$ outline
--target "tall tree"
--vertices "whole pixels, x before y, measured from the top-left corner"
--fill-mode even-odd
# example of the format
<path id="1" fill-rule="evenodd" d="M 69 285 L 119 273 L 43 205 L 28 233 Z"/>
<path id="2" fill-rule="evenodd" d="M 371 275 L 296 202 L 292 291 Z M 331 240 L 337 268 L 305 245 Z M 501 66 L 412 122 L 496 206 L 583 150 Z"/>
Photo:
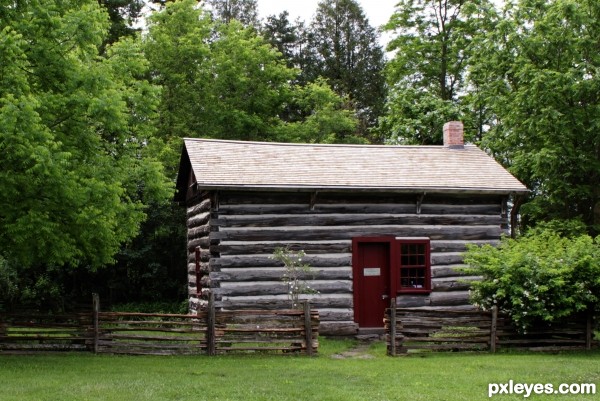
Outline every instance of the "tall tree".
<path id="1" fill-rule="evenodd" d="M 0 68 L 0 168 L 0 265 L 14 267 L 20 279 L 29 271 L 36 282 L 47 278 L 49 271 L 84 265 L 93 269 L 112 263 L 120 245 L 135 236 L 145 216 L 145 205 L 165 199 L 171 194 L 161 165 L 149 155 L 146 146 L 153 136 L 152 120 L 158 100 L 158 89 L 141 78 L 147 73 L 147 66 L 138 43 L 127 40 L 110 47 L 102 58 L 99 49 L 107 35 L 108 17 L 95 0 L 79 1 L 44 0 L 36 2 L 14 2 L 13 6 L 0 8 L 0 53 L 4 56 Z"/>
<path id="2" fill-rule="evenodd" d="M 251 28 L 244 28 L 237 20 L 226 24 L 215 24 L 203 10 L 194 8 L 194 0 L 189 0 L 168 5 L 165 10 L 152 16 L 149 34 L 146 40 L 146 53 L 152 65 L 153 80 L 164 87 L 159 128 L 162 137 L 172 145 L 173 152 L 169 157 L 171 167 L 176 168 L 181 138 L 185 136 L 200 136 L 227 139 L 286 141 L 301 137 L 308 141 L 315 141 L 307 135 L 311 130 L 305 130 L 303 135 L 296 135 L 303 120 L 324 111 L 338 113 L 339 125 L 329 124 L 327 129 L 332 131 L 314 133 L 319 137 L 335 137 L 338 130 L 344 133 L 337 136 L 342 140 L 347 139 L 346 131 L 349 117 L 343 109 L 341 97 L 331 94 L 327 101 L 316 101 L 312 103 L 314 108 L 305 107 L 306 91 L 312 90 L 319 93 L 329 90 L 323 83 L 302 89 L 292 84 L 299 72 L 287 66 L 279 53 Z"/>
<path id="3" fill-rule="evenodd" d="M 471 43 L 476 35 L 486 30 L 495 13 L 493 5 L 488 0 L 401 0 L 396 6 L 396 10 L 383 29 L 395 35 L 387 49 L 395 54 L 386 67 L 386 76 L 390 91 L 386 107 L 386 116 L 381 120 L 380 130 L 391 142 L 421 144 L 441 144 L 443 123 L 458 119 L 465 121 L 466 133 L 473 138 L 481 138 L 479 127 L 463 98 L 470 89 L 466 80 L 468 61 L 472 53 Z"/>
<path id="4" fill-rule="evenodd" d="M 303 69 L 302 60 L 301 55 L 302 55 L 305 42 L 305 27 L 303 22 L 298 19 L 293 23 L 289 20 L 289 13 L 286 10 L 278 15 L 272 15 L 267 17 L 261 29 L 262 33 L 270 44 L 278 50 L 286 61 L 288 67 Z"/>
<path id="5" fill-rule="evenodd" d="M 591 233 L 600 233 L 600 74 L 600 55 L 596 49 L 600 39 L 600 3 L 593 0 L 557 0 L 545 1 L 523 0 L 515 3 L 508 3 L 500 23 L 483 40 L 480 47 L 481 51 L 474 60 L 472 72 L 478 82 L 484 83 L 483 92 L 496 120 L 486 139 L 486 144 L 503 163 L 532 190 L 530 198 L 522 208 L 523 223 L 527 226 L 553 219 L 566 220 L 579 219 L 586 223 Z"/>
<path id="6" fill-rule="evenodd" d="M 205 0 L 206 3 L 212 11 L 213 17 L 218 20 L 229 23 L 234 19 L 241 23 L 245 26 L 258 27 L 259 23 L 258 16 L 257 0 Z"/>
<path id="7" fill-rule="evenodd" d="M 114 43 L 122 37 L 130 37 L 136 34 L 140 30 L 132 25 L 140 18 L 144 2 L 143 0 L 98 0 L 99 4 L 105 8 L 108 14 L 110 21 L 110 26 L 108 35 L 105 39 L 102 48 L 105 49 L 108 44 Z"/>
<path id="8" fill-rule="evenodd" d="M 315 17 L 308 29 L 308 45 L 303 66 L 304 82 L 311 82 L 320 76 L 326 78 L 336 93 L 348 97 L 355 107 L 360 122 L 359 135 L 369 137 L 369 130 L 376 125 L 378 118 L 382 113 L 385 96 L 385 85 L 382 73 L 384 66 L 384 56 L 382 48 L 378 43 L 378 33 L 369 23 L 357 1 L 353 0 L 324 0 L 319 3 Z M 370 138 L 377 141 L 381 138 Z"/>

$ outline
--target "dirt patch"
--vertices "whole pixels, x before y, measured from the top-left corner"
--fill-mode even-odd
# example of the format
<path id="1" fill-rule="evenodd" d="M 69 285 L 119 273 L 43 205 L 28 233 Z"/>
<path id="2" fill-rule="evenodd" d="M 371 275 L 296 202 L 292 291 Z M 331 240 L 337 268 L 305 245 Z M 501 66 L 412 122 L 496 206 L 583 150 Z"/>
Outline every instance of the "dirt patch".
<path id="1" fill-rule="evenodd" d="M 349 350 L 341 353 L 331 355 L 331 359 L 372 359 L 376 357 L 368 353 L 370 347 L 373 341 L 359 341 L 356 346 Z"/>

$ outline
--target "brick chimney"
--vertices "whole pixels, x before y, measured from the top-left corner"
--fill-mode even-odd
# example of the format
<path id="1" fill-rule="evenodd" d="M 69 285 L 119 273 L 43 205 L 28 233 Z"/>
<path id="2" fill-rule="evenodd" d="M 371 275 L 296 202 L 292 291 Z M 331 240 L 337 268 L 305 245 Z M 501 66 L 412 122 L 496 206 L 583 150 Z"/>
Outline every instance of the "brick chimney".
<path id="1" fill-rule="evenodd" d="M 443 140 L 444 146 L 453 149 L 460 149 L 464 148 L 464 132 L 463 123 L 460 121 L 451 121 L 444 124 L 443 129 Z"/>

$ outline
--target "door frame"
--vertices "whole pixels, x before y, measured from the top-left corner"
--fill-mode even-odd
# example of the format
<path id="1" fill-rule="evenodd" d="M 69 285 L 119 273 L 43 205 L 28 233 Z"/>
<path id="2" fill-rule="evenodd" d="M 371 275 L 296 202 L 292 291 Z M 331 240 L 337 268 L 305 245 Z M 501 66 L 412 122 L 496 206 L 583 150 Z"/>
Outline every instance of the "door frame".
<path id="1" fill-rule="evenodd" d="M 357 281 L 360 276 L 359 259 L 359 245 L 363 243 L 380 243 L 388 245 L 389 253 L 389 273 L 387 278 L 388 298 L 388 302 L 396 294 L 396 288 L 395 283 L 398 278 L 396 269 L 394 267 L 394 260 L 396 260 L 397 247 L 394 246 L 395 236 L 375 236 L 373 237 L 356 237 L 352 238 L 352 263 L 353 285 L 353 306 L 354 322 L 359 323 L 362 317 L 361 315 L 361 308 L 359 307 L 360 299 L 360 289 Z"/>

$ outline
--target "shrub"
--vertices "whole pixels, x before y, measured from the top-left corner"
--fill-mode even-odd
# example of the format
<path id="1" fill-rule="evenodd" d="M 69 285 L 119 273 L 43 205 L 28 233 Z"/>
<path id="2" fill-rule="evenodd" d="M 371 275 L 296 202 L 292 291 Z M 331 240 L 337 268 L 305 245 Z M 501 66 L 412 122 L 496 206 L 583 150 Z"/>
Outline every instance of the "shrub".
<path id="1" fill-rule="evenodd" d="M 523 331 L 540 321 L 549 322 L 592 308 L 598 311 L 600 304 L 600 237 L 594 239 L 586 235 L 569 238 L 561 237 L 554 231 L 542 230 L 517 239 L 503 239 L 499 247 L 488 245 L 480 247 L 469 247 L 465 261 L 473 273 L 484 277 L 482 281 L 473 283 L 471 297 L 475 304 L 486 310 L 497 304 L 499 310 L 509 314 Z"/>
<path id="2" fill-rule="evenodd" d="M 285 268 L 281 279 L 288 285 L 288 298 L 291 302 L 292 308 L 298 308 L 300 296 L 302 294 L 313 294 L 318 292 L 311 288 L 305 280 L 308 275 L 312 274 L 312 269 L 307 263 L 303 263 L 302 260 L 305 256 L 305 252 L 302 250 L 294 252 L 286 248 L 279 247 L 275 249 L 272 259 L 282 262 Z"/>

